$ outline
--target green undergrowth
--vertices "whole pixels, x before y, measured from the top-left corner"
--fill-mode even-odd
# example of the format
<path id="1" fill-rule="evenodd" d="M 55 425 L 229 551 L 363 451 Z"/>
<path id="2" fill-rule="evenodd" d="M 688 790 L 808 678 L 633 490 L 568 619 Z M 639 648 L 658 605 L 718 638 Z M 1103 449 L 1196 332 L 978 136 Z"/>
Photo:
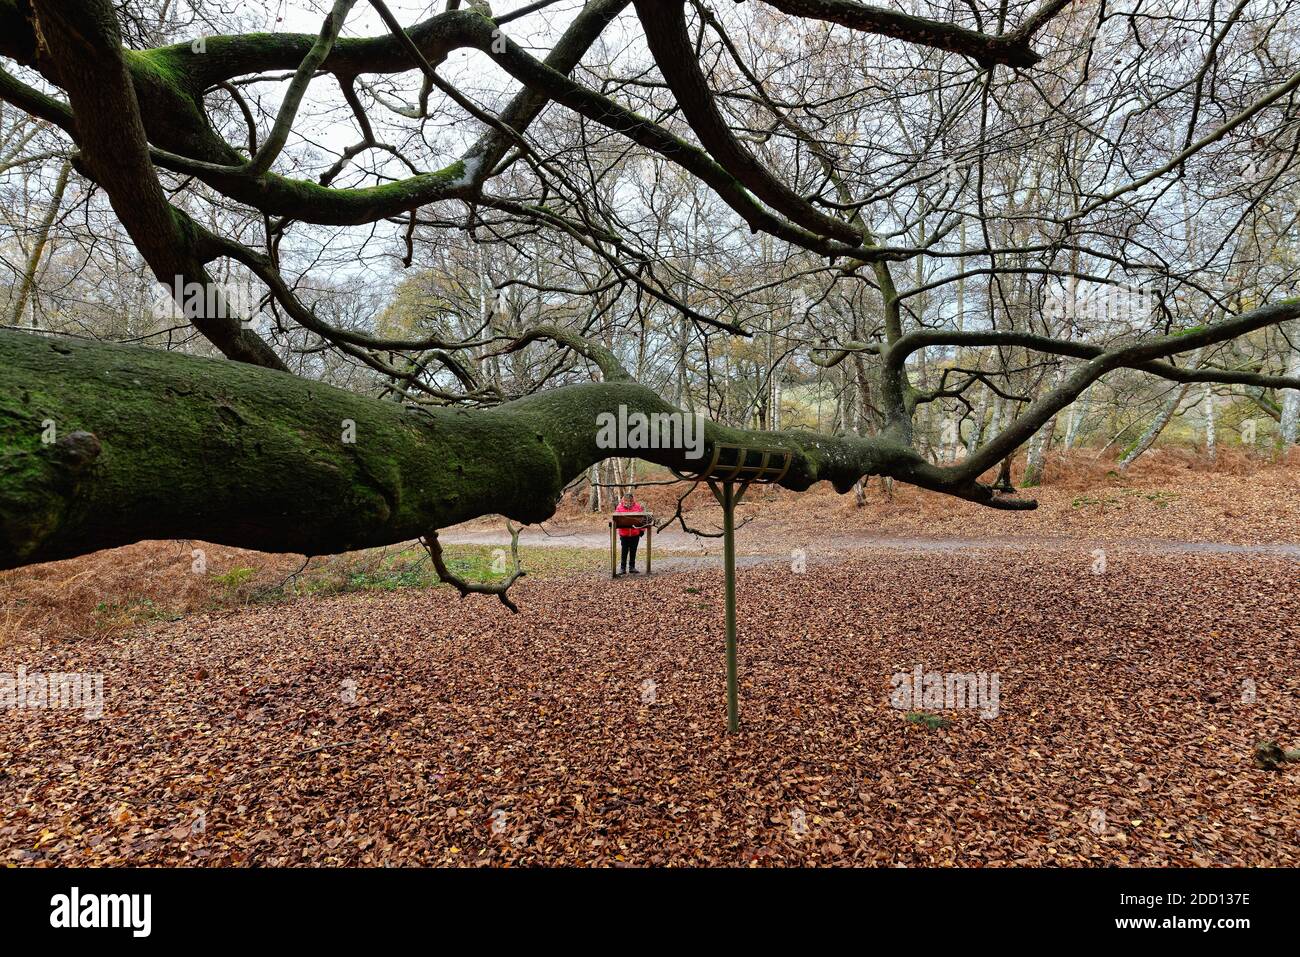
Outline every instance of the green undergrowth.
<path id="1" fill-rule="evenodd" d="M 172 610 L 148 597 L 135 596 L 116 601 L 105 601 L 95 604 L 94 617 L 97 628 L 106 631 L 112 631 L 144 624 L 174 619 L 180 616 Z"/>
<path id="2" fill-rule="evenodd" d="M 376 549 L 315 560 L 297 574 L 275 576 L 261 571 L 242 579 L 229 604 L 276 602 L 306 596 L 449 587 L 439 581 L 425 550 L 420 545 L 401 548 Z M 448 568 L 455 574 L 469 581 L 496 582 L 507 578 L 513 569 L 509 548 L 502 546 L 478 545 L 445 545 L 443 551 Z M 577 548 L 532 548 L 520 546 L 520 561 L 529 578 L 552 578 L 604 569 L 603 553 Z M 215 577 L 220 581 L 233 573 Z"/>
<path id="3" fill-rule="evenodd" d="M 903 718 L 909 723 L 920 724 L 931 730 L 939 730 L 950 726 L 951 721 L 939 715 L 925 711 L 908 711 Z"/>
<path id="4" fill-rule="evenodd" d="M 454 595 L 454 589 L 438 580 L 425 549 L 415 544 L 358 551 L 304 561 L 301 557 L 245 553 L 226 561 L 215 554 L 205 555 L 206 567 L 192 567 L 200 551 L 183 542 L 179 552 L 167 546 L 116 565 L 106 561 L 63 580 L 0 581 L 0 649 L 10 643 L 108 636 L 199 615 L 326 596 L 381 592 L 416 592 L 435 589 Z M 529 581 L 595 574 L 608 575 L 608 555 L 605 550 L 521 546 L 520 559 Z M 508 547 L 481 545 L 445 545 L 444 558 L 452 572 L 469 581 L 500 582 L 513 570 Z"/>
<path id="5" fill-rule="evenodd" d="M 1092 506 L 1121 506 L 1140 501 L 1147 501 L 1157 508 L 1167 508 L 1179 498 L 1179 493 L 1160 490 L 1146 490 L 1129 487 L 1121 487 L 1114 490 L 1114 494 L 1094 494 L 1079 496 L 1072 500 L 1071 507 L 1077 509 Z"/>

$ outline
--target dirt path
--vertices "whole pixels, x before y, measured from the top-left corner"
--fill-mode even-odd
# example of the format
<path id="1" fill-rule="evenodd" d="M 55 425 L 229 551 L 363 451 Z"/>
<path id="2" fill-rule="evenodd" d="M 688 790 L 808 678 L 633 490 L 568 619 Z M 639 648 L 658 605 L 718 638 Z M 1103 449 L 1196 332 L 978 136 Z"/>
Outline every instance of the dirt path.
<path id="1" fill-rule="evenodd" d="M 838 532 L 819 537 L 814 531 L 802 536 L 786 527 L 757 520 L 737 531 L 738 564 L 744 567 L 787 558 L 796 549 L 802 549 L 808 562 L 833 560 L 840 553 L 860 551 L 894 551 L 912 554 L 1018 550 L 1028 547 L 1057 551 L 1089 551 L 1099 547 L 1120 548 L 1164 555 L 1187 555 L 1194 554 L 1287 557 L 1300 560 L 1300 543 L 1246 545 L 1207 541 L 1188 541 L 1142 538 L 1122 539 L 1100 538 L 956 537 L 888 536 Z M 655 534 L 656 567 L 688 568 L 714 565 L 721 559 L 721 540 L 688 535 L 676 528 Z M 609 541 L 607 532 L 582 529 L 543 530 L 529 526 L 520 535 L 521 544 L 534 547 L 558 547 L 606 550 Z M 480 524 L 449 529 L 439 533 L 441 541 L 447 544 L 509 545 L 508 532 Z"/>

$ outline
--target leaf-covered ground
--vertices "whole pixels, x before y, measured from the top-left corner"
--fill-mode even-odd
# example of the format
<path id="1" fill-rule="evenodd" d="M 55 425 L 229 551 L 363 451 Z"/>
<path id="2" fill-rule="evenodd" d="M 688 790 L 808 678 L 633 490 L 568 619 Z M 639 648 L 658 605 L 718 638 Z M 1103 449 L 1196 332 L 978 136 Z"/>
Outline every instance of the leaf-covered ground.
<path id="1" fill-rule="evenodd" d="M 711 570 L 612 581 L 595 573 L 521 582 L 517 618 L 486 596 L 459 601 L 447 588 L 365 591 L 196 616 L 81 641 L 0 647 L 0 670 L 103 671 L 108 710 L 97 722 L 74 712 L 0 710 L 0 859 L 10 864 L 457 864 L 1300 865 L 1300 764 L 1270 773 L 1251 766 L 1250 747 L 1263 737 L 1300 747 L 1300 563 L 1285 558 L 1164 554 L 1108 547 L 1103 572 L 1090 548 L 1024 546 L 957 553 L 860 552 L 831 564 L 813 560 L 802 575 L 783 562 L 741 571 L 743 732 L 724 733 L 721 578 Z M 927 671 L 999 673 L 998 717 L 946 711 L 947 725 L 931 728 L 890 706 L 890 677 L 920 665 Z"/>
<path id="2" fill-rule="evenodd" d="M 177 619 L 187 614 L 286 601 L 300 596 L 391 590 L 438 584 L 426 551 L 416 542 L 308 560 L 302 555 L 271 554 L 195 541 L 145 541 L 68 560 L 0 572 L 0 644 L 106 638 L 144 624 Z M 499 522 L 493 528 L 504 533 L 506 549 L 488 545 L 452 545 L 445 550 L 449 569 L 471 579 L 504 579 L 509 568 L 509 536 Z M 529 575 L 536 578 L 601 567 L 602 559 L 586 550 L 548 544 L 548 548 L 520 548 Z"/>

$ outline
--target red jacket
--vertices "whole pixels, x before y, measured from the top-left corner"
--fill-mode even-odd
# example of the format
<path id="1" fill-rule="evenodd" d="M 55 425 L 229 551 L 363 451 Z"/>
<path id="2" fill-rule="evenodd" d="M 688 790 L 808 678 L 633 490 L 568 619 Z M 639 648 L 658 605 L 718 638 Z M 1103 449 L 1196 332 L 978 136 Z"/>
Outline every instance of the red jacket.
<path id="1" fill-rule="evenodd" d="M 640 512 L 644 511 L 643 507 L 634 500 L 631 505 L 625 505 L 620 498 L 619 503 L 614 511 L 619 512 Z M 638 537 L 642 535 L 644 530 L 637 528 L 619 528 L 618 533 L 620 537 Z"/>

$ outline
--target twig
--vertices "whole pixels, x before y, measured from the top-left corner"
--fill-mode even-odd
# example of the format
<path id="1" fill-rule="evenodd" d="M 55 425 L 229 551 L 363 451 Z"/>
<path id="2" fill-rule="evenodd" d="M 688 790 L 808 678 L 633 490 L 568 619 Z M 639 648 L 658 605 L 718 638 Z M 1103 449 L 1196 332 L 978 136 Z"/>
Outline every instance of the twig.
<path id="1" fill-rule="evenodd" d="M 505 606 L 513 613 L 518 613 L 518 608 L 508 596 L 508 589 L 520 578 L 526 575 L 520 564 L 518 549 L 519 536 L 522 526 L 517 527 L 507 520 L 507 528 L 511 535 L 511 551 L 514 568 L 512 573 L 503 583 L 467 582 L 449 569 L 444 560 L 436 529 L 430 531 L 428 535 L 420 539 L 421 543 L 427 550 L 440 580 L 455 587 L 459 592 L 462 599 L 471 593 L 496 595 Z"/>

